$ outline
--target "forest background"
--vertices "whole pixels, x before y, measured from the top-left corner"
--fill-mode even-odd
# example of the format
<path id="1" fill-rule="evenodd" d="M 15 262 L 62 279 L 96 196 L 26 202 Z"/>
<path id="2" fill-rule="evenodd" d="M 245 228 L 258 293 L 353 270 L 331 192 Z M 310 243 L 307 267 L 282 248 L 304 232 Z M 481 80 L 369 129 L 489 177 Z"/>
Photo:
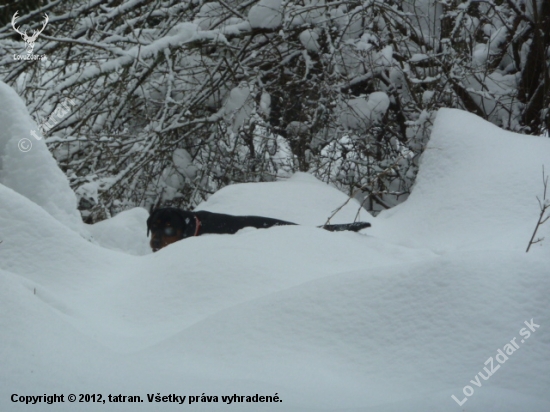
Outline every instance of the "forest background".
<path id="1" fill-rule="evenodd" d="M 190 209 L 221 188 L 232 183 L 272 181 L 302 170 L 358 199 L 373 214 L 405 201 L 415 180 L 419 158 L 426 145 L 437 110 L 443 107 L 459 108 L 475 114 L 507 130 L 534 135 L 548 135 L 550 95 L 550 2 L 542 0 L 406 0 L 327 1 L 323 0 L 227 0 L 213 1 L 191 0 L 0 1 L 0 79 L 14 88 L 25 100 L 39 130 L 78 197 L 81 214 L 87 223 L 99 221 L 135 206 L 170 205 Z M 28 33 L 42 29 L 32 53 L 47 56 L 44 60 L 17 60 L 14 55 L 25 54 L 25 44 L 13 26 Z"/>

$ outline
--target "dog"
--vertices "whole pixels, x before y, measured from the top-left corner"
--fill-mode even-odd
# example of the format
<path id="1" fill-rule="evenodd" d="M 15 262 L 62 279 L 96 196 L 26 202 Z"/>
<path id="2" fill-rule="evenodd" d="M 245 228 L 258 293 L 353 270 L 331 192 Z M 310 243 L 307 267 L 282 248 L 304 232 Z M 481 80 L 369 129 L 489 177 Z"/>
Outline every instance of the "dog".
<path id="1" fill-rule="evenodd" d="M 147 236 L 151 233 L 150 246 L 154 252 L 175 242 L 190 237 L 199 236 L 203 234 L 233 234 L 246 227 L 252 227 L 260 229 L 264 229 L 276 226 L 297 225 L 296 223 L 260 216 L 238 216 L 201 211 L 192 212 L 170 207 L 168 208 L 159 208 L 153 211 L 147 220 Z M 325 225 L 319 227 L 331 231 L 340 231 L 347 230 L 356 232 L 360 230 L 372 226 L 367 222 L 357 222 L 348 224 Z"/>

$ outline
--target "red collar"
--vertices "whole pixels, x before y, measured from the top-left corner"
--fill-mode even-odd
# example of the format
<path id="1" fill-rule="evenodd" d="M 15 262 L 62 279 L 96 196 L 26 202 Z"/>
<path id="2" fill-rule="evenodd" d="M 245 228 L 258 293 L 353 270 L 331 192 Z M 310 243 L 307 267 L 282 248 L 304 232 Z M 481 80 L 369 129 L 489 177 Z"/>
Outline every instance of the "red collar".
<path id="1" fill-rule="evenodd" d="M 195 231 L 194 236 L 198 236 L 201 227 L 201 223 L 197 216 L 198 215 L 194 215 L 196 227 L 195 226 Z"/>

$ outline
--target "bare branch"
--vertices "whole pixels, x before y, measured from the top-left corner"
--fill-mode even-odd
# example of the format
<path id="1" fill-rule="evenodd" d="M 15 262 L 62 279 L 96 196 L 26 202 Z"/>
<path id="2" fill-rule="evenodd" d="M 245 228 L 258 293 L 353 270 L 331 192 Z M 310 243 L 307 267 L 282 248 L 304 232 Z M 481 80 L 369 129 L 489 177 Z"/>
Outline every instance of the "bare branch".
<path id="1" fill-rule="evenodd" d="M 548 177 L 545 173 L 544 168 L 544 164 L 542 168 L 543 188 L 544 186 L 543 195 L 543 200 L 537 199 L 539 203 L 540 211 L 539 217 L 535 228 L 526 250 L 526 254 L 530 249 L 531 245 L 541 242 L 544 238 L 544 237 L 534 240 L 537 232 L 540 226 L 546 222 L 550 217 L 550 215 L 545 217 L 544 216 L 546 212 L 550 207 L 550 202 L 547 202 L 546 197 L 547 190 L 548 184 Z"/>

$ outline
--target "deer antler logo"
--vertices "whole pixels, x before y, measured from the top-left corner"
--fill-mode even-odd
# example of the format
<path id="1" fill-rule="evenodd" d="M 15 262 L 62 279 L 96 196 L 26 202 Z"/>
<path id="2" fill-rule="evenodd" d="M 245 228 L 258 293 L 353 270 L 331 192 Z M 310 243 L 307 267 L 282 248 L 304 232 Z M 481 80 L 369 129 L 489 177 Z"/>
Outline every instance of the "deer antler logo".
<path id="1" fill-rule="evenodd" d="M 25 29 L 24 33 L 20 31 L 18 27 L 15 26 L 15 23 L 18 17 L 18 12 L 17 10 L 13 17 L 11 23 L 15 31 L 21 35 L 23 40 L 27 43 L 26 50 L 28 54 L 32 54 L 34 48 L 35 42 L 38 37 L 44 30 L 49 20 L 47 14 L 44 15 L 45 19 L 43 26 L 40 30 L 33 30 L 32 36 L 28 36 Z"/>

